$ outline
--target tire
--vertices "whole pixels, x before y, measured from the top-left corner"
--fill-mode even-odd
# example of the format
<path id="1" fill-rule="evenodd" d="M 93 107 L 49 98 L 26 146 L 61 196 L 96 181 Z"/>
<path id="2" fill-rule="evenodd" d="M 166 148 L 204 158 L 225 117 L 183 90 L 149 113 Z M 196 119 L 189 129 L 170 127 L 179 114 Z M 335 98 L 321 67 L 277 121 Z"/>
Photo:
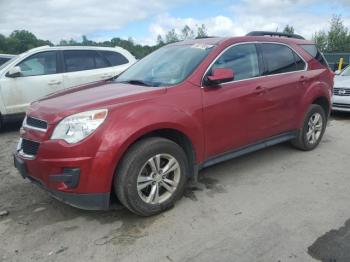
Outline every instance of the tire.
<path id="1" fill-rule="evenodd" d="M 138 141 L 127 151 L 120 164 L 115 175 L 114 182 L 114 189 L 117 196 L 121 203 L 131 211 L 136 214 L 142 216 L 149 216 L 157 214 L 172 207 L 177 200 L 182 197 L 189 170 L 188 160 L 184 151 L 179 145 L 170 140 L 158 137 L 153 137 Z"/>
<path id="2" fill-rule="evenodd" d="M 321 140 L 325 131 L 327 120 L 326 114 L 324 110 L 321 106 L 316 104 L 311 104 L 305 116 L 304 121 L 302 128 L 298 132 L 297 137 L 291 141 L 291 144 L 298 149 L 305 151 L 309 151 L 314 149 L 317 147 Z"/>

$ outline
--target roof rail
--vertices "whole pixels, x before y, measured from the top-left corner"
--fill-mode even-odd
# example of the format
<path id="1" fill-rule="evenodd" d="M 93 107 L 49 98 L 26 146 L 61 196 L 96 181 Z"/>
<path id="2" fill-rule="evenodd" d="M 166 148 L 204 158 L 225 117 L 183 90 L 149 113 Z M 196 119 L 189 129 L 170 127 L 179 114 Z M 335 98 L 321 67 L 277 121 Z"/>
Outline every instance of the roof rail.
<path id="1" fill-rule="evenodd" d="M 211 38 L 215 38 L 218 36 L 198 36 L 194 38 L 197 39 L 202 39 Z"/>
<path id="2" fill-rule="evenodd" d="M 297 34 L 292 34 L 279 32 L 261 31 L 253 31 L 249 33 L 245 36 L 275 36 L 291 38 L 301 39 L 305 40 L 305 38 Z"/>

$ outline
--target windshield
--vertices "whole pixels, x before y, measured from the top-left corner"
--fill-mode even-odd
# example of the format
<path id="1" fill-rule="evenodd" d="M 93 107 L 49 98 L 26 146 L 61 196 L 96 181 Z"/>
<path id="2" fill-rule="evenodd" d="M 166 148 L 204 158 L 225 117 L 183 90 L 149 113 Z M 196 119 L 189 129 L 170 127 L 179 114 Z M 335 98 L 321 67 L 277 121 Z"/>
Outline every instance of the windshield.
<path id="1" fill-rule="evenodd" d="M 12 60 L 16 57 L 14 57 L 10 59 L 4 63 L 5 64 L 0 65 L 0 70 L 1 70 L 7 66 L 8 64 L 12 62 Z"/>
<path id="2" fill-rule="evenodd" d="M 195 45 L 176 45 L 164 47 L 152 53 L 141 60 L 131 67 L 117 78 L 116 82 L 126 82 L 132 84 L 137 84 L 149 86 L 164 86 L 175 85 L 185 80 L 211 51 L 213 46 L 211 45 L 193 44 Z"/>
<path id="3" fill-rule="evenodd" d="M 350 66 L 347 66 L 343 71 L 341 74 L 341 76 L 350 76 Z"/>

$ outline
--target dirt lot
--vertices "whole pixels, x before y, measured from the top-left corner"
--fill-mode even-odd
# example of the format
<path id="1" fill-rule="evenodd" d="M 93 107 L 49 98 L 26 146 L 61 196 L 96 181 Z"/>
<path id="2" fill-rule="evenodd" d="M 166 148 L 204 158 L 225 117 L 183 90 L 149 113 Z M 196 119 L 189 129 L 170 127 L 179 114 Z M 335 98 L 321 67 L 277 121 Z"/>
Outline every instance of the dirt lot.
<path id="1" fill-rule="evenodd" d="M 18 137 L 18 125 L 10 125 L 0 133 L 0 211 L 7 210 L 10 214 L 0 217 L 0 261 L 202 261 L 282 261 L 350 261 L 350 205 L 350 115 L 339 115 L 333 117 L 323 140 L 318 149 L 312 152 L 300 152 L 286 145 L 280 145 L 245 156 L 207 169 L 200 173 L 202 189 L 194 191 L 188 190 L 185 197 L 171 210 L 163 214 L 149 218 L 140 218 L 123 209 L 106 212 L 91 212 L 79 210 L 62 204 L 20 177 L 13 167 L 11 153 L 15 147 Z"/>

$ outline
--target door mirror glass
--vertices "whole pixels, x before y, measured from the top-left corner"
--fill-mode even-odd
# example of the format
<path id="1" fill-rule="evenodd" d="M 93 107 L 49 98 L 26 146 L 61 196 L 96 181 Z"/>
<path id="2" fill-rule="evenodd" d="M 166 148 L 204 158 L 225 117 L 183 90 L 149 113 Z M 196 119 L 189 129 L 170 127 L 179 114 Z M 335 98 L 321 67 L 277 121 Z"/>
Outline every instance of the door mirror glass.
<path id="1" fill-rule="evenodd" d="M 226 82 L 232 81 L 234 78 L 234 73 L 232 69 L 228 68 L 217 68 L 212 70 L 212 74 L 211 75 L 207 77 L 209 84 L 216 85 L 216 84 L 220 84 Z"/>
<path id="2" fill-rule="evenodd" d="M 14 78 L 16 77 L 20 77 L 21 75 L 21 68 L 18 66 L 16 66 L 12 68 L 8 71 L 7 76 L 10 77 Z"/>

